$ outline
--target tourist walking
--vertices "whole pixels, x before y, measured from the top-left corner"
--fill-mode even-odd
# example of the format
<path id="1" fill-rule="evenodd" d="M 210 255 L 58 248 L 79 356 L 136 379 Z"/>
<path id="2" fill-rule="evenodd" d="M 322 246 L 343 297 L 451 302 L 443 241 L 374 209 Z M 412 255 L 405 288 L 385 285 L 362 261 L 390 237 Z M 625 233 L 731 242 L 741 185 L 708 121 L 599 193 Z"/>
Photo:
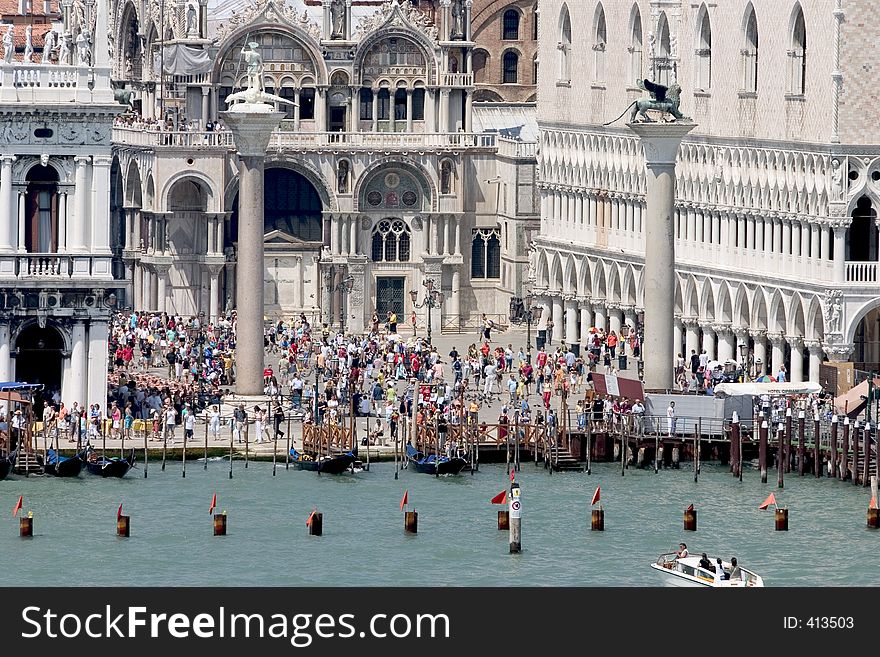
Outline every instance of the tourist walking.
<path id="1" fill-rule="evenodd" d="M 675 402 L 671 400 L 666 412 L 667 418 L 667 423 L 668 437 L 673 438 L 676 432 L 676 421 Z"/>

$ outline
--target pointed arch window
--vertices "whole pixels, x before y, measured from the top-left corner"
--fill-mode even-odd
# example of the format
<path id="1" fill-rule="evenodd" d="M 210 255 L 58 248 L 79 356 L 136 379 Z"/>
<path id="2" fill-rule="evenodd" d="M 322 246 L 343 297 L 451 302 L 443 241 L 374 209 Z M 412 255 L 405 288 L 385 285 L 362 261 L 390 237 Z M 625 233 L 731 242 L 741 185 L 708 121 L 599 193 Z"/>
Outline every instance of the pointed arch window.
<path id="1" fill-rule="evenodd" d="M 472 240 L 471 277 L 475 279 L 500 279 L 500 232 L 498 228 L 492 229 L 473 229 Z"/>
<path id="2" fill-rule="evenodd" d="M 570 61 L 572 42 L 572 36 L 570 16 L 567 6 L 563 6 L 560 18 L 559 37 L 557 45 L 559 66 L 558 77 L 559 82 L 567 84 L 571 82 Z"/>
<path id="3" fill-rule="evenodd" d="M 807 56 L 807 41 L 804 16 L 802 8 L 798 5 L 795 10 L 794 20 L 792 21 L 791 46 L 788 53 L 790 66 L 789 77 L 789 93 L 797 95 L 804 95 L 806 86 Z"/>
<path id="4" fill-rule="evenodd" d="M 374 262 L 406 262 L 410 261 L 411 241 L 410 229 L 404 221 L 387 219 L 380 222 L 372 232 L 371 257 Z"/>
<path id="5" fill-rule="evenodd" d="M 708 91 L 712 85 L 712 35 L 710 22 L 707 9 L 704 4 L 701 10 L 699 20 L 698 47 L 695 52 L 696 58 L 696 74 L 695 87 L 697 90 Z"/>
<path id="6" fill-rule="evenodd" d="M 630 39 L 630 46 L 628 49 L 630 56 L 630 85 L 636 80 L 642 79 L 643 43 L 643 38 L 641 18 L 638 6 L 634 6 L 633 9 Z"/>
<path id="7" fill-rule="evenodd" d="M 758 29 L 756 16 L 754 8 L 749 4 L 748 13 L 744 22 L 744 45 L 741 52 L 742 56 L 743 70 L 743 90 L 747 92 L 756 92 L 758 79 Z"/>
<path id="8" fill-rule="evenodd" d="M 666 86 L 670 85 L 673 79 L 672 69 L 673 65 L 671 59 L 671 43 L 669 25 L 665 12 L 660 15 L 658 22 L 657 47 L 654 60 L 654 80 Z"/>
<path id="9" fill-rule="evenodd" d="M 600 3 L 597 7 L 594 30 L 594 39 L 592 48 L 594 52 L 594 79 L 597 81 L 605 81 L 605 69 L 607 42 L 607 31 L 604 7 Z"/>

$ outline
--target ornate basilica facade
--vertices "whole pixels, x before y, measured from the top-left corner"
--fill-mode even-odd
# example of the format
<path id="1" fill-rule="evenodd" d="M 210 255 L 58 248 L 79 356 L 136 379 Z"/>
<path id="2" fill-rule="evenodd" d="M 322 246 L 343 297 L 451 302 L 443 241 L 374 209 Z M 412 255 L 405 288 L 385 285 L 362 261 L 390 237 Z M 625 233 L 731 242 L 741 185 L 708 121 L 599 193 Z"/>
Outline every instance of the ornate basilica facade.
<path id="1" fill-rule="evenodd" d="M 593 324 L 619 331 L 624 324 L 635 326 L 643 300 L 645 174 L 642 146 L 624 123 L 629 117 L 628 104 L 643 95 L 634 82 L 642 77 L 682 86 L 681 110 L 698 124 L 679 149 L 674 225 L 676 244 L 675 352 L 706 349 L 711 359 L 760 359 L 759 370 L 775 374 L 786 364 L 789 380 L 818 380 L 821 362 L 854 360 L 861 369 L 874 369 L 880 359 L 877 208 L 880 203 L 880 155 L 875 132 L 879 108 L 869 100 L 870 69 L 878 64 L 871 34 L 863 25 L 873 24 L 872 2 L 829 0 L 735 0 L 718 4 L 667 0 L 612 0 L 581 2 L 542 0 L 538 50 L 543 72 L 539 82 L 539 180 L 542 222 L 531 271 L 533 283 L 554 322 L 556 338 L 577 344 Z M 584 38 L 572 39 L 576 27 Z"/>
<path id="2" fill-rule="evenodd" d="M 502 165 L 496 163 L 501 136 L 473 131 L 474 91 L 471 0 L 405 1 L 327 0 L 260 0 L 243 8 L 236 3 L 128 0 L 112 3 L 110 33 L 113 43 L 113 78 L 142 118 L 114 127 L 111 175 L 112 238 L 117 276 L 124 281 L 124 303 L 135 308 L 189 314 L 202 310 L 214 317 L 247 290 L 235 290 L 238 188 L 235 148 L 229 131 L 209 129 L 222 121 L 226 95 L 245 87 L 241 52 L 246 43 L 260 43 L 266 91 L 291 101 L 281 127 L 271 136 L 266 167 L 265 206 L 265 296 L 269 318 L 319 312 L 324 321 L 359 331 L 373 314 L 395 310 L 402 319 L 414 308 L 408 293 L 430 278 L 445 294 L 441 310 L 432 314 L 433 329 L 461 326 L 481 312 L 507 312 L 507 297 L 497 294 L 522 278 L 527 262 L 525 246 L 537 228 L 537 215 L 519 221 L 515 211 L 498 223 L 498 166 L 534 172 L 534 150 L 509 149 Z M 158 116 L 167 117 L 159 130 L 152 124 Z M 351 279 L 349 294 L 342 283 Z"/>

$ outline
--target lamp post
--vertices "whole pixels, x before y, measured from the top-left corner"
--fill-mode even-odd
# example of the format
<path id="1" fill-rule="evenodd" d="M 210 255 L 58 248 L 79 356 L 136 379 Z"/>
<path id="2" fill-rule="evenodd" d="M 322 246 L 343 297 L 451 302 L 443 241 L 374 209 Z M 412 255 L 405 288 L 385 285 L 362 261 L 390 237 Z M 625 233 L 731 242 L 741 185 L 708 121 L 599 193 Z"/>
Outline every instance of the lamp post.
<path id="1" fill-rule="evenodd" d="M 636 328 L 639 351 L 637 366 L 638 375 L 639 379 L 644 379 L 644 344 L 643 340 L 644 336 L 644 321 L 645 315 L 644 311 L 639 311 L 636 315 L 637 326 Z"/>
<path id="2" fill-rule="evenodd" d="M 334 292 L 341 292 L 345 297 L 345 298 L 342 304 L 343 309 L 341 313 L 341 330 L 344 336 L 345 332 L 345 319 L 347 311 L 347 299 L 353 288 L 354 282 L 354 278 L 350 275 L 340 281 L 333 289 Z"/>
<path id="3" fill-rule="evenodd" d="M 427 306 L 427 339 L 429 346 L 431 343 L 431 309 L 435 307 L 439 308 L 443 301 L 443 296 L 442 292 L 434 287 L 435 283 L 434 279 L 429 278 L 422 282 L 426 290 L 425 297 L 421 303 L 417 303 L 418 294 L 417 290 L 413 290 L 409 293 L 414 307 L 419 309 Z"/>
<path id="4" fill-rule="evenodd" d="M 748 358 L 747 360 L 749 349 L 747 342 L 742 342 L 739 346 L 741 367 L 743 375 L 743 382 L 747 381 L 749 377 L 748 368 Z"/>
<path id="5" fill-rule="evenodd" d="M 518 322 L 525 321 L 527 326 L 527 343 L 526 347 L 527 355 L 527 362 L 531 365 L 531 325 L 540 321 L 543 311 L 543 307 L 539 305 L 534 305 L 535 296 L 529 291 L 524 299 L 519 297 L 511 297 L 511 308 L 510 317 L 511 321 Z"/>

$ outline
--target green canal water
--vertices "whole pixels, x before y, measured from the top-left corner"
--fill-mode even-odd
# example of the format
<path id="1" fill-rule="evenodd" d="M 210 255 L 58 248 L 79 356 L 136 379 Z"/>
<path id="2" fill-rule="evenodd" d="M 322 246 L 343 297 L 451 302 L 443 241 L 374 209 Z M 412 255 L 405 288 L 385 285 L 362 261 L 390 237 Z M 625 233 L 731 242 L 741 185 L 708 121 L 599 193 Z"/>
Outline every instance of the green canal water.
<path id="1" fill-rule="evenodd" d="M 648 564 L 684 540 L 692 551 L 736 557 L 740 563 L 762 575 L 767 586 L 880 585 L 880 573 L 874 566 L 880 531 L 865 528 L 869 490 L 834 480 L 788 475 L 780 492 L 774 484 L 761 485 L 757 471 L 746 470 L 742 484 L 720 466 L 704 465 L 698 484 L 689 470 L 630 470 L 621 478 L 619 466 L 595 463 L 592 475 L 573 473 L 548 475 L 546 470 L 525 463 L 517 477 L 523 492 L 522 555 L 509 555 L 507 533 L 496 529 L 496 510 L 488 500 L 508 485 L 504 465 L 483 465 L 478 473 L 438 479 L 404 470 L 395 481 L 393 463 L 372 464 L 370 472 L 336 477 L 279 468 L 273 478 L 271 463 L 234 464 L 234 478 L 228 479 L 228 462 L 211 461 L 206 472 L 200 463 L 190 461 L 183 479 L 180 462 L 169 462 L 164 473 L 151 461 L 147 480 L 141 465 L 122 480 L 104 480 L 86 473 L 73 480 L 37 477 L 0 480 L 0 549 L 8 565 L 4 585 L 265 586 L 289 585 L 504 586 L 662 586 L 662 581 Z M 756 509 L 771 490 L 790 511 L 789 532 L 775 532 L 773 512 Z M 20 494 L 24 496 L 24 511 L 34 511 L 35 538 L 21 539 L 11 511 Z M 605 513 L 605 532 L 590 532 L 589 500 L 599 484 Z M 405 536 L 399 502 L 407 488 L 411 507 L 419 512 L 419 534 Z M 219 510 L 228 512 L 228 536 L 213 537 L 209 505 L 216 491 Z M 304 521 L 315 506 L 324 514 L 324 536 L 310 537 Z M 120 502 L 131 519 L 131 538 L 115 537 L 115 516 Z M 682 511 L 692 502 L 698 510 L 698 532 L 683 532 Z"/>

